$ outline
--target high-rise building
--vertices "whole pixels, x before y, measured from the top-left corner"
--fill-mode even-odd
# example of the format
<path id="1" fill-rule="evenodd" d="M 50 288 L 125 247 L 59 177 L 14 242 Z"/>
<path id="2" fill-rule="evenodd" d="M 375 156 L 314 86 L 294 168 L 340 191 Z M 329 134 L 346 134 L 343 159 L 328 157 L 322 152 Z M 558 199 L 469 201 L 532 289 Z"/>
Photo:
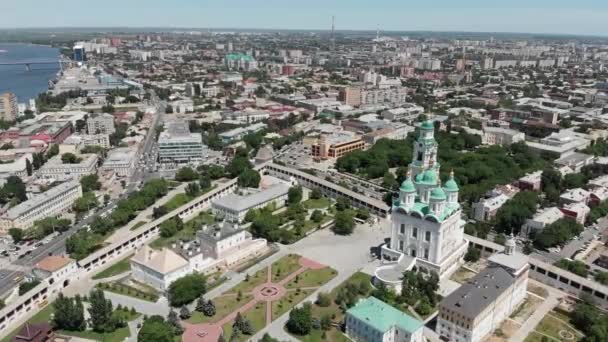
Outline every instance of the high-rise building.
<path id="1" fill-rule="evenodd" d="M 73 48 L 73 57 L 74 61 L 79 62 L 85 62 L 86 60 L 86 55 L 85 48 L 81 45 L 75 45 Z"/>
<path id="2" fill-rule="evenodd" d="M 87 123 L 87 130 L 89 134 L 113 134 L 115 131 L 114 120 L 114 116 L 107 113 L 97 114 L 97 115 L 93 114 L 92 116 L 88 118 Z"/>
<path id="3" fill-rule="evenodd" d="M 16 117 L 18 113 L 18 104 L 16 95 L 12 93 L 6 93 L 0 94 L 0 118 L 6 121 L 15 121 Z"/>
<path id="4" fill-rule="evenodd" d="M 196 165 L 202 161 L 203 157 L 204 149 L 202 141 L 202 135 L 191 133 L 187 122 L 167 122 L 165 131 L 160 134 L 158 142 L 158 150 L 159 162 L 166 168 L 176 168 L 182 165 Z"/>
<path id="5" fill-rule="evenodd" d="M 353 107 L 357 107 L 361 105 L 361 94 L 362 90 L 360 86 L 346 86 L 340 90 L 338 99 L 348 105 Z"/>
<path id="6" fill-rule="evenodd" d="M 420 128 L 420 134 L 414 145 L 413 160 L 409 168 L 407 177 L 400 186 L 399 197 L 394 199 L 391 213 L 392 231 L 389 245 L 382 246 L 382 259 L 386 264 L 376 270 L 376 280 L 400 292 L 401 288 L 401 274 L 415 266 L 420 270 L 437 273 L 441 278 L 447 277 L 458 268 L 468 246 L 468 241 L 464 239 L 464 222 L 461 217 L 461 207 L 458 200 L 459 189 L 452 173 L 446 183 L 442 185 L 439 177 L 440 165 L 437 160 L 438 145 L 434 137 L 435 128 L 432 121 L 425 121 Z"/>

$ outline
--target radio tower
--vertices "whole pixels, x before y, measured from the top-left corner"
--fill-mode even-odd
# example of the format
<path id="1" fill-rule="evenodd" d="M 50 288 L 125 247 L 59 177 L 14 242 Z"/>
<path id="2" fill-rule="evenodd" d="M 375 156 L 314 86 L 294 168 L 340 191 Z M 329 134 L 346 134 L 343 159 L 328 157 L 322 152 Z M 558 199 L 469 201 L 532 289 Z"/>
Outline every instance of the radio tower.
<path id="1" fill-rule="evenodd" d="M 330 41 L 331 43 L 331 47 L 330 47 L 332 51 L 335 49 L 335 16 L 332 16 L 332 20 L 331 35 Z"/>

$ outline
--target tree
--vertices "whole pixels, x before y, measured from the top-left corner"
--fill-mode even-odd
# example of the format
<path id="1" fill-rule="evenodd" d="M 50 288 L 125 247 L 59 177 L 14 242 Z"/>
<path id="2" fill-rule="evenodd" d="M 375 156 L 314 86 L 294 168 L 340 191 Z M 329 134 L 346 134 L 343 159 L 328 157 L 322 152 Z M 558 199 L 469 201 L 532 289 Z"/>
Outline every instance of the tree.
<path id="1" fill-rule="evenodd" d="M 280 341 L 272 337 L 267 333 L 265 333 L 260 341 L 261 342 L 278 342 Z"/>
<path id="2" fill-rule="evenodd" d="M 180 323 L 180 321 L 178 317 L 178 314 L 172 309 L 171 309 L 167 317 L 167 323 L 171 325 L 173 329 L 173 334 L 176 335 L 181 335 L 183 332 L 183 328 Z"/>
<path id="3" fill-rule="evenodd" d="M 544 249 L 561 244 L 569 240 L 583 231 L 582 225 L 570 219 L 564 218 L 557 221 L 547 226 L 541 231 L 535 234 L 534 239 L 534 245 L 538 248 Z"/>
<path id="4" fill-rule="evenodd" d="M 69 298 L 60 293 L 53 304 L 55 311 L 52 322 L 53 327 L 57 329 L 73 331 L 83 331 L 86 327 L 86 323 L 84 315 L 84 309 L 81 297 L 77 296 L 74 298 Z"/>
<path id="5" fill-rule="evenodd" d="M 587 277 L 588 273 L 587 267 L 585 263 L 581 261 L 578 260 L 572 261 L 565 259 L 561 259 L 558 261 L 553 265 L 566 270 L 573 273 L 585 278 Z"/>
<path id="6" fill-rule="evenodd" d="M 112 314 L 113 310 L 111 301 L 106 299 L 103 291 L 99 289 L 93 289 L 89 295 L 89 301 L 90 305 L 88 310 L 90 317 L 91 328 L 96 332 L 110 332 L 115 330 L 115 326 L 112 325 Z"/>
<path id="7" fill-rule="evenodd" d="M 320 190 L 317 188 L 312 189 L 312 190 L 310 194 L 310 198 L 313 199 L 318 199 L 322 198 L 322 194 Z"/>
<path id="8" fill-rule="evenodd" d="M 29 159 L 26 158 L 26 171 L 28 176 L 31 176 L 33 173 L 33 168 L 32 164 Z"/>
<path id="9" fill-rule="evenodd" d="M 346 210 L 350 208 L 350 204 L 349 200 L 343 197 L 338 197 L 335 204 L 336 210 L 341 211 L 342 211 Z"/>
<path id="10" fill-rule="evenodd" d="M 312 321 L 311 304 L 307 302 L 299 308 L 293 308 L 290 313 L 286 326 L 289 332 L 302 336 L 309 334 L 312 328 Z"/>
<path id="11" fill-rule="evenodd" d="M 0 191 L 0 196 L 5 203 L 11 200 L 14 200 L 18 203 L 22 202 L 27 200 L 26 187 L 22 180 L 17 176 L 9 176 L 6 180 L 4 185 Z"/>
<path id="12" fill-rule="evenodd" d="M 208 300 L 208 301 L 204 303 L 202 312 L 205 316 L 210 317 L 214 316 L 216 313 L 216 308 L 214 303 L 210 300 Z"/>
<path id="13" fill-rule="evenodd" d="M 192 183 L 188 183 L 187 188 L 186 186 L 185 193 L 190 197 L 195 197 L 199 195 L 201 188 L 200 190 L 199 184 L 195 182 L 190 182 Z"/>
<path id="14" fill-rule="evenodd" d="M 187 306 L 183 305 L 180 310 L 180 317 L 182 320 L 189 319 L 191 316 L 191 314 Z"/>
<path id="15" fill-rule="evenodd" d="M 197 172 L 193 169 L 189 167 L 181 167 L 177 172 L 175 178 L 177 181 L 184 182 L 188 182 L 196 180 L 199 176 Z"/>
<path id="16" fill-rule="evenodd" d="M 467 252 L 464 257 L 464 260 L 468 262 L 477 262 L 480 258 L 481 255 L 480 250 L 472 246 L 469 246 Z"/>
<path id="17" fill-rule="evenodd" d="M 302 187 L 300 186 L 292 186 L 288 191 L 288 198 L 287 202 L 291 204 L 301 203 L 303 196 Z"/>
<path id="18" fill-rule="evenodd" d="M 13 239 L 13 243 L 17 244 L 17 243 L 21 242 L 24 236 L 24 232 L 22 229 L 16 228 L 10 228 L 8 232 L 12 239 Z"/>
<path id="19" fill-rule="evenodd" d="M 139 332 L 137 337 L 137 341 L 142 342 L 174 342 L 174 328 L 168 323 L 160 316 L 155 315 L 145 320 Z"/>
<path id="20" fill-rule="evenodd" d="M 245 169 L 238 177 L 238 178 L 237 182 L 239 186 L 244 187 L 257 188 L 261 179 L 261 178 L 260 174 L 256 171 L 252 169 Z"/>
<path id="21" fill-rule="evenodd" d="M 190 303 L 202 295 L 206 292 L 206 278 L 202 274 L 194 273 L 178 279 L 171 284 L 168 292 L 170 304 L 175 307 L 181 306 Z"/>
<path id="22" fill-rule="evenodd" d="M 201 190 L 205 190 L 211 188 L 212 184 L 211 182 L 211 178 L 206 174 L 201 174 L 199 178 L 199 183 L 198 183 Z"/>
<path id="23" fill-rule="evenodd" d="M 79 213 L 87 212 L 93 208 L 96 208 L 99 204 L 96 196 L 91 192 L 85 192 L 81 198 L 79 198 L 74 202 L 73 207 L 74 210 Z"/>
<path id="24" fill-rule="evenodd" d="M 322 211 L 317 209 L 313 211 L 313 212 L 310 219 L 314 222 L 316 223 L 320 223 L 323 219 L 324 218 L 324 214 L 321 212 Z"/>
<path id="25" fill-rule="evenodd" d="M 92 175 L 88 175 L 81 177 L 80 182 L 82 187 L 82 191 L 85 192 L 100 190 L 102 185 L 97 174 L 90 174 Z"/>
<path id="26" fill-rule="evenodd" d="M 153 213 L 152 215 L 154 219 L 160 218 L 168 213 L 168 211 L 166 207 L 161 205 L 161 206 L 153 208 Z"/>
<path id="27" fill-rule="evenodd" d="M 321 307 L 329 307 L 331 304 L 331 298 L 329 294 L 328 293 L 320 292 L 318 295 L 317 299 L 316 304 Z"/>
<path id="28" fill-rule="evenodd" d="M 503 234 L 497 234 L 494 238 L 494 242 L 500 245 L 504 245 L 506 242 L 506 236 Z"/>
<path id="29" fill-rule="evenodd" d="M 244 334 L 247 335 L 252 335 L 254 332 L 253 328 L 250 322 L 239 313 L 241 312 L 237 312 L 237 314 L 235 318 L 235 322 L 233 324 L 233 328 L 234 330 L 238 330 Z"/>
<path id="30" fill-rule="evenodd" d="M 332 229 L 335 234 L 342 235 L 351 235 L 354 230 L 355 224 L 353 216 L 351 212 L 347 211 L 338 211 L 335 216 L 334 225 Z"/>
<path id="31" fill-rule="evenodd" d="M 83 159 L 78 157 L 74 154 L 69 152 L 67 153 L 62 154 L 61 159 L 64 165 L 65 164 L 77 164 L 81 162 L 82 160 Z"/>
<path id="32" fill-rule="evenodd" d="M 233 178 L 237 177 L 241 174 L 242 174 L 245 170 L 253 168 L 251 164 L 246 156 L 236 156 L 226 168 L 226 172 Z"/>
<path id="33" fill-rule="evenodd" d="M 49 159 L 59 154 L 59 145 L 57 144 L 52 144 L 48 150 L 47 153 L 47 158 Z"/>

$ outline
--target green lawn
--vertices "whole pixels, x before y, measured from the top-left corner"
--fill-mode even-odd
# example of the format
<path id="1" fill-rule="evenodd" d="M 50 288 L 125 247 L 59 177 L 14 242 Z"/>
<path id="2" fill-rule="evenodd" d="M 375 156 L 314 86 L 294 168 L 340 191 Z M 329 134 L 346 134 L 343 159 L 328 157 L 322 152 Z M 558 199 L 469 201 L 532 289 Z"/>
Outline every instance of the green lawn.
<path id="1" fill-rule="evenodd" d="M 190 196 L 185 193 L 181 193 L 176 195 L 168 201 L 163 205 L 167 210 L 169 212 L 173 211 L 174 210 L 191 201 L 191 200 L 195 198 Z"/>
<path id="2" fill-rule="evenodd" d="M 283 257 L 272 264 L 272 282 L 278 282 L 300 268 L 299 262 L 300 256 L 295 254 L 290 254 Z"/>
<path id="3" fill-rule="evenodd" d="M 304 288 L 311 287 L 318 287 L 326 283 L 337 275 L 336 271 L 329 267 L 326 268 L 315 270 L 310 269 L 304 272 L 286 284 L 286 289 L 294 289 L 298 287 Z"/>
<path id="4" fill-rule="evenodd" d="M 556 311 L 549 312 L 535 328 L 535 332 L 532 333 L 526 338 L 525 342 L 538 342 L 542 341 L 543 336 L 542 334 L 550 336 L 559 341 L 571 341 L 575 342 L 583 340 L 583 334 L 576 330 L 562 323 L 559 319 L 563 320 L 571 324 L 570 319 L 567 315 Z M 567 340 L 559 336 L 561 330 L 571 334 L 575 338 Z"/>
<path id="5" fill-rule="evenodd" d="M 147 223 L 149 222 L 146 221 L 139 221 L 135 223 L 130 229 L 132 231 L 136 230 L 138 228 L 146 224 Z"/>
<path id="6" fill-rule="evenodd" d="M 257 303 L 255 307 L 248 311 L 241 313 L 245 319 L 249 320 L 254 330 L 254 334 L 263 329 L 266 325 L 265 316 L 266 318 L 266 305 L 265 301 L 260 303 Z M 232 329 L 233 321 L 227 323 L 222 327 L 225 340 L 229 339 L 232 333 Z M 241 335 L 240 338 L 234 341 L 244 342 L 248 340 L 251 336 L 245 335 Z"/>
<path id="7" fill-rule="evenodd" d="M 327 208 L 330 206 L 331 202 L 328 198 L 323 197 L 319 199 L 309 199 L 303 202 L 302 203 L 306 209 L 322 209 Z"/>
<path id="8" fill-rule="evenodd" d="M 27 321 L 30 323 L 35 323 L 50 322 L 54 309 L 52 304 L 49 304 L 33 316 Z M 11 342 L 14 336 L 18 335 L 17 334 L 23 326 L 23 324 L 13 331 L 0 341 L 3 342 Z"/>
<path id="9" fill-rule="evenodd" d="M 174 242 L 180 240 L 191 240 L 195 238 L 196 231 L 198 230 L 202 224 L 209 224 L 213 223 L 215 219 L 213 215 L 209 212 L 201 212 L 198 216 L 191 220 L 185 223 L 183 229 L 173 236 L 168 238 L 160 237 L 149 244 L 150 247 L 154 249 L 161 249 L 170 246 Z"/>
<path id="10" fill-rule="evenodd" d="M 221 319 L 238 308 L 242 306 L 253 299 L 253 295 L 244 293 L 240 301 L 237 300 L 237 296 L 233 294 L 229 295 L 223 295 L 212 300 L 214 302 L 216 309 L 216 313 L 213 317 L 208 317 L 201 313 L 193 310 L 191 318 L 187 320 L 190 323 L 195 324 L 207 322 L 215 322 Z"/>
<path id="11" fill-rule="evenodd" d="M 119 283 L 112 282 L 110 283 L 101 283 L 97 284 L 97 287 L 105 291 L 127 296 L 155 303 L 159 298 L 158 294 L 145 291 L 123 284 Z"/>
<path id="12" fill-rule="evenodd" d="M 240 291 L 243 293 L 247 293 L 252 291 L 256 287 L 267 282 L 267 272 L 269 268 L 265 267 L 254 274 L 249 276 L 249 281 L 244 280 L 228 291 L 227 293 L 237 293 Z"/>
<path id="13" fill-rule="evenodd" d="M 297 290 L 293 291 L 289 291 L 286 296 L 276 301 L 272 301 L 272 319 L 275 320 L 283 314 L 291 310 L 295 306 L 315 291 L 316 290 Z"/>
<path id="14" fill-rule="evenodd" d="M 126 258 L 114 264 L 108 268 L 94 275 L 93 278 L 94 280 L 106 278 L 121 274 L 130 270 L 130 260 L 133 255 L 131 255 Z"/>

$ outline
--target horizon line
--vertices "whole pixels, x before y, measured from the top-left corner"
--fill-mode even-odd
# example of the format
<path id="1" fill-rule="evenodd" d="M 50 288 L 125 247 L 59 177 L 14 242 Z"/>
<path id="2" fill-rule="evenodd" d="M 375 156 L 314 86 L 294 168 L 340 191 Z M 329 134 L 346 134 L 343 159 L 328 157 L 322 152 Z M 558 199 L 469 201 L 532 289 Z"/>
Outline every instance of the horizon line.
<path id="1" fill-rule="evenodd" d="M 0 26 L 0 31 L 11 30 L 46 30 L 69 29 L 73 30 L 82 29 L 102 29 L 106 30 L 113 29 L 132 29 L 130 30 L 144 29 L 196 30 L 205 31 L 216 30 L 235 30 L 244 31 L 248 30 L 263 31 L 284 31 L 331 32 L 331 28 L 326 29 L 314 28 L 279 28 L 257 27 L 218 27 L 174 26 L 151 26 L 147 25 L 139 26 L 56 26 L 4 27 Z M 455 30 L 454 31 L 417 29 L 410 30 L 404 29 L 391 29 L 387 30 L 380 30 L 381 33 L 456 33 L 471 34 L 528 35 L 564 36 L 579 37 L 608 38 L 608 34 L 563 33 L 557 32 L 550 33 L 548 32 L 531 32 L 509 31 L 477 31 Z M 366 28 L 356 29 L 348 28 L 350 29 L 336 29 L 335 32 L 368 32 L 375 33 L 377 29 Z"/>

